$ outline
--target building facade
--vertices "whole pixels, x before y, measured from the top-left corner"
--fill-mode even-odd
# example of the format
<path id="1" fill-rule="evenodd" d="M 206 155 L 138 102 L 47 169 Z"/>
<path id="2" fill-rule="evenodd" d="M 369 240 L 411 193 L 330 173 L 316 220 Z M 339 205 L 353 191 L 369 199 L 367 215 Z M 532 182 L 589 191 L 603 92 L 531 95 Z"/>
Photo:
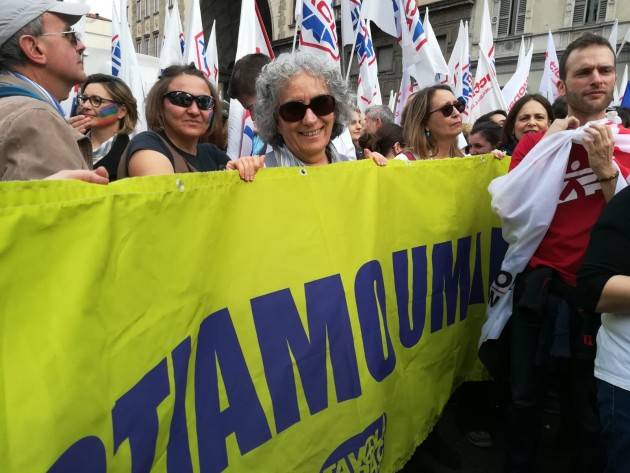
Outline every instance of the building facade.
<path id="1" fill-rule="evenodd" d="M 488 0 L 489 8 L 495 41 L 496 66 L 500 84 L 504 84 L 514 71 L 522 36 L 527 46 L 533 43 L 534 49 L 529 86 L 530 93 L 536 91 L 542 74 L 548 31 L 552 32 L 559 57 L 570 42 L 587 30 L 608 37 L 615 19 L 619 20 L 619 46 L 623 36 L 630 27 L 630 8 L 622 5 L 627 0 Z M 431 22 L 444 56 L 448 60 L 456 40 L 460 20 L 469 21 L 469 27 L 472 61 L 475 67 L 483 4 L 483 0 L 417 0 L 422 16 L 428 7 Z M 234 63 L 241 6 L 241 0 L 199 0 L 205 32 L 208 37 L 213 20 L 217 22 L 217 37 L 220 65 L 220 82 L 226 86 Z M 172 8 L 173 0 L 129 0 L 128 16 L 137 51 L 143 54 L 159 56 L 166 9 Z M 293 17 L 296 0 L 255 0 L 275 51 L 279 53 L 291 50 L 295 28 Z M 378 63 L 381 91 L 384 98 L 399 88 L 402 66 L 402 53 L 395 39 L 385 34 L 373 24 L 372 31 Z M 190 0 L 179 0 L 182 23 L 186 24 L 186 13 Z M 620 65 L 628 63 L 630 56 L 630 44 L 619 55 L 618 61 Z M 345 72 L 351 48 L 346 46 L 342 59 L 342 68 Z M 340 0 L 333 0 L 340 35 Z M 358 73 L 355 60 L 349 77 L 356 83 Z"/>

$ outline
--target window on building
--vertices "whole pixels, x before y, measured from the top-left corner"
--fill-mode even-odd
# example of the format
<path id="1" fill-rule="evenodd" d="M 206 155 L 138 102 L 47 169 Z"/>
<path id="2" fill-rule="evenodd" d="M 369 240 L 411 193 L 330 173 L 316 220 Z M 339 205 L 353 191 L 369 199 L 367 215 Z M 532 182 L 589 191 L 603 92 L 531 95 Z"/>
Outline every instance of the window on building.
<path id="1" fill-rule="evenodd" d="M 139 22 L 140 22 L 142 18 L 141 11 L 141 0 L 137 0 L 136 3 L 136 21 Z"/>
<path id="2" fill-rule="evenodd" d="M 384 46 L 376 49 L 378 72 L 391 72 L 393 69 L 393 46 Z"/>
<path id="3" fill-rule="evenodd" d="M 159 13 L 160 9 L 159 0 L 154 0 L 154 14 L 155 14 Z"/>
<path id="4" fill-rule="evenodd" d="M 527 5 L 527 0 L 500 0 L 497 34 L 498 37 L 503 36 L 523 34 L 524 30 L 525 16 Z"/>
<path id="5" fill-rule="evenodd" d="M 579 25 L 605 21 L 607 10 L 607 0 L 574 0 L 573 25 Z"/>
<path id="6" fill-rule="evenodd" d="M 161 52 L 161 36 L 159 32 L 154 32 L 153 36 L 154 46 L 155 56 L 158 58 Z"/>
<path id="7" fill-rule="evenodd" d="M 139 38 L 137 38 L 135 48 L 137 53 L 140 53 L 141 51 L 141 39 Z"/>
<path id="8" fill-rule="evenodd" d="M 142 49 L 141 54 L 149 54 L 150 40 L 150 36 L 145 36 L 142 45 Z"/>

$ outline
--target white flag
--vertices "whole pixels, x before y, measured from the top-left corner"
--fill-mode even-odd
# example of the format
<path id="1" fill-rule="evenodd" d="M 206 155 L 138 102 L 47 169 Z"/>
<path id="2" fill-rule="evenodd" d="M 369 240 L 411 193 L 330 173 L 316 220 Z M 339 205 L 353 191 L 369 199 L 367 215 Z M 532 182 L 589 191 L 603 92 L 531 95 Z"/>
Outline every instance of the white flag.
<path id="1" fill-rule="evenodd" d="M 144 101 L 145 96 L 141 73 L 128 24 L 127 18 L 118 12 L 127 12 L 116 0 L 112 7 L 112 75 L 116 76 L 123 80 L 130 88 L 137 103 L 138 119 L 136 130 L 143 131 L 147 129 L 146 123 Z"/>
<path id="2" fill-rule="evenodd" d="M 403 68 L 403 71 L 400 88 L 396 99 L 396 103 L 394 111 L 394 120 L 396 124 L 401 125 L 402 116 L 402 112 L 404 109 L 411 94 L 418 90 L 417 83 L 412 82 L 411 72 L 412 68 Z"/>
<path id="3" fill-rule="evenodd" d="M 455 96 L 460 98 L 463 94 L 462 71 L 464 49 L 465 45 L 465 29 L 463 21 L 460 20 L 458 35 L 448 63 L 449 75 L 449 84 L 451 87 Z"/>
<path id="4" fill-rule="evenodd" d="M 384 32 L 391 36 L 399 37 L 400 32 L 396 22 L 395 4 L 396 0 L 363 0 L 362 15 L 367 21 L 372 21 Z"/>
<path id="5" fill-rule="evenodd" d="M 543 74 L 540 84 L 539 89 L 540 94 L 545 96 L 552 104 L 559 95 L 559 93 L 557 84 L 560 79 L 559 74 L 559 65 L 553 38 L 551 31 L 548 34 L 547 49 L 545 55 L 545 60 Z"/>
<path id="6" fill-rule="evenodd" d="M 617 56 L 618 56 L 626 43 L 630 43 L 630 28 L 628 28 L 620 46 L 618 50 L 617 51 Z"/>
<path id="7" fill-rule="evenodd" d="M 493 70 L 495 66 L 495 49 L 493 41 L 492 26 L 488 6 L 487 0 L 484 0 L 479 44 L 479 56 L 483 52 L 488 59 Z"/>
<path id="8" fill-rule="evenodd" d="M 527 93 L 528 80 L 533 52 L 533 45 L 530 45 L 529 51 L 522 56 L 524 57 L 519 57 L 517 68 L 514 74 L 505 85 L 502 90 L 503 97 L 507 106 L 506 111 L 508 112 L 513 107 L 514 103 Z"/>
<path id="9" fill-rule="evenodd" d="M 206 49 L 206 45 L 201 16 L 199 0 L 190 0 L 189 7 L 186 18 L 188 22 L 188 26 L 186 32 L 184 59 L 186 64 L 194 63 L 196 68 L 204 73 L 208 77 L 210 72 L 206 61 L 204 53 Z"/>
<path id="10" fill-rule="evenodd" d="M 390 90 L 390 95 L 388 103 L 388 108 L 393 112 L 394 112 L 396 104 L 396 95 L 394 91 L 395 90 Z"/>
<path id="11" fill-rule="evenodd" d="M 174 0 L 172 9 L 166 9 L 164 32 L 162 45 L 159 60 L 159 69 L 163 70 L 172 65 L 180 65 L 184 63 L 183 55 L 184 49 L 184 35 L 181 24 L 178 4 L 177 0 Z"/>
<path id="12" fill-rule="evenodd" d="M 219 62 L 217 47 L 216 36 L 216 21 L 214 19 L 211 33 L 209 38 L 207 47 L 205 52 L 206 62 L 209 72 L 208 78 L 212 85 L 218 90 Z"/>
<path id="13" fill-rule="evenodd" d="M 257 6 L 254 0 L 242 0 L 236 58 L 238 60 L 247 54 L 261 53 L 273 58 L 273 52 Z M 248 156 L 252 153 L 253 139 L 255 134 L 253 122 L 249 111 L 245 110 L 238 100 L 231 99 L 228 121 L 228 155 L 233 159 L 243 156 Z"/>
<path id="14" fill-rule="evenodd" d="M 332 0 L 302 0 L 296 3 L 296 23 L 299 18 L 300 34 L 300 48 L 308 51 L 313 54 L 319 55 L 324 57 L 338 65 L 340 64 L 340 57 L 336 27 L 336 23 Z M 297 3 L 301 3 L 302 8 L 300 13 L 297 10 Z"/>
<path id="15" fill-rule="evenodd" d="M 342 46 L 353 45 L 355 41 L 356 32 L 353 25 L 356 22 L 355 15 L 360 15 L 361 7 L 361 0 L 341 0 L 341 20 Z"/>
<path id="16" fill-rule="evenodd" d="M 445 60 L 436 37 L 429 19 L 429 11 L 427 7 L 425 10 L 425 15 L 423 23 L 423 28 L 427 38 L 428 54 L 434 67 L 434 72 L 440 76 L 435 79 L 440 83 L 447 83 L 449 70 L 448 66 Z"/>
<path id="17" fill-rule="evenodd" d="M 609 42 L 611 46 L 613 51 L 616 51 L 617 47 L 618 35 L 618 20 L 616 19 L 611 29 L 611 31 L 609 37 Z"/>
<path id="18" fill-rule="evenodd" d="M 620 106 L 624 98 L 626 88 L 628 81 L 628 66 L 626 63 L 624 70 L 621 80 L 615 88 L 614 94 L 613 105 L 616 106 Z"/>
<path id="19" fill-rule="evenodd" d="M 482 115 L 497 109 L 506 110 L 506 105 L 499 85 L 496 76 L 495 68 L 490 64 L 489 58 L 484 54 L 480 54 L 475 79 L 475 84 L 473 90 L 473 94 L 469 101 L 468 115 L 463 118 L 468 123 L 472 123 Z"/>

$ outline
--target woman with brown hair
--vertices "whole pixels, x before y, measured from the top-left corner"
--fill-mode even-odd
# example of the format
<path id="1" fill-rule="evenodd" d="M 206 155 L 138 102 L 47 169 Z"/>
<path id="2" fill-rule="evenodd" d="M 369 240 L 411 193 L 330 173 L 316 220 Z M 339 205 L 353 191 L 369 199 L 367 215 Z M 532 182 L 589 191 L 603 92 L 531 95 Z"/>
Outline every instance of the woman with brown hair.
<path id="1" fill-rule="evenodd" d="M 78 102 L 77 115 L 70 118 L 69 123 L 80 131 L 88 136 L 92 145 L 92 151 L 93 165 L 95 169 L 102 166 L 107 169 L 110 181 L 117 180 L 117 169 L 122 155 L 130 140 L 129 135 L 134 131 L 138 117 L 136 101 L 129 87 L 119 78 L 105 74 L 91 74 L 82 85 L 77 98 Z"/>
<path id="2" fill-rule="evenodd" d="M 232 162 L 227 155 L 213 144 L 206 142 L 208 137 L 221 132 L 222 125 L 221 121 L 222 107 L 216 91 L 204 75 L 192 65 L 182 66 L 177 65 L 166 68 L 148 94 L 146 102 L 146 112 L 147 124 L 150 131 L 142 132 L 132 139 L 118 170 L 119 177 L 169 174 L 184 172 L 213 171 L 226 169 L 231 170 L 237 169 L 244 180 L 252 180 L 256 171 L 262 166 L 262 157 L 247 157 Z"/>
<path id="3" fill-rule="evenodd" d="M 462 114 L 466 105 L 456 99 L 449 86 L 437 85 L 422 89 L 411 97 L 404 110 L 403 132 L 405 141 L 414 159 L 429 159 L 449 157 L 459 157 L 464 155 L 457 145 L 457 137 L 462 131 Z M 398 158 L 403 159 L 402 153 Z"/>
<path id="4" fill-rule="evenodd" d="M 554 118 L 552 107 L 548 100 L 543 96 L 539 94 L 526 94 L 515 103 L 509 112 L 506 120 L 503 126 L 503 134 L 502 138 L 503 150 L 511 156 L 522 136 L 528 133 L 546 131 L 549 127 Z"/>

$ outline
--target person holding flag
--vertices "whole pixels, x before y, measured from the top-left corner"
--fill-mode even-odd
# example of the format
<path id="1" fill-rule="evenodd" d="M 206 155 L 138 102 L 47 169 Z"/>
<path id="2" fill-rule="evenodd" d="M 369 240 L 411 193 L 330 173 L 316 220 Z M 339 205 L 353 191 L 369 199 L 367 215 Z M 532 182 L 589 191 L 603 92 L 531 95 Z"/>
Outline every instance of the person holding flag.
<path id="1" fill-rule="evenodd" d="M 552 356 L 562 360 L 560 376 L 570 385 L 561 391 L 569 394 L 566 404 L 576 437 L 573 447 L 571 471 L 578 473 L 600 473 L 604 471 L 604 455 L 599 418 L 595 407 L 594 340 L 598 324 L 596 315 L 579 309 L 576 285 L 576 273 L 582 261 L 593 225 L 612 196 L 626 186 L 630 170 L 630 153 L 622 152 L 615 144 L 617 137 L 630 131 L 606 120 L 606 110 L 612 99 L 616 76 L 616 58 L 608 39 L 588 32 L 568 45 L 559 63 L 558 91 L 567 98 L 569 116 L 553 123 L 547 132 L 524 134 L 513 153 L 510 173 L 490 185 L 494 206 L 503 219 L 503 234 L 508 236 L 510 243 L 499 277 L 492 285 L 487 321 L 482 330 L 481 356 L 487 339 L 496 338 L 510 317 L 511 403 L 506 471 L 514 473 L 534 471 L 541 428 L 542 399 L 545 391 L 545 372 Z M 497 207 L 510 195 L 519 208 Z M 564 336 L 555 327 L 568 326 Z M 505 290 L 497 292 L 499 278 Z M 546 153 L 552 149 L 559 149 L 546 157 Z"/>

